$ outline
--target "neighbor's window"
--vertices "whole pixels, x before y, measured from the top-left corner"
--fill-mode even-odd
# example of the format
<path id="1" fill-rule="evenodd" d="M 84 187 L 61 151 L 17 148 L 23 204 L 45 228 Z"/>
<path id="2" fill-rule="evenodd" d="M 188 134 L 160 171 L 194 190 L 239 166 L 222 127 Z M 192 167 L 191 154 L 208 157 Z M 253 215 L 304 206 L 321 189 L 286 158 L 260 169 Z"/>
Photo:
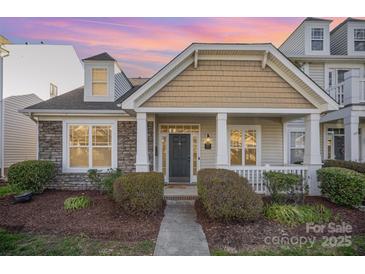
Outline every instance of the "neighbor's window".
<path id="1" fill-rule="evenodd" d="M 324 45 L 324 29 L 322 28 L 312 28 L 311 33 L 311 47 L 312 51 L 323 51 Z"/>
<path id="2" fill-rule="evenodd" d="M 291 131 L 290 134 L 290 164 L 302 164 L 303 162 L 304 156 L 305 136 L 305 132 L 301 131 Z"/>
<path id="3" fill-rule="evenodd" d="M 109 125 L 69 125 L 69 168 L 108 168 L 112 167 L 112 127 Z"/>
<path id="4" fill-rule="evenodd" d="M 50 97 L 52 98 L 57 96 L 58 94 L 58 88 L 55 84 L 51 83 L 50 84 Z"/>
<path id="5" fill-rule="evenodd" d="M 365 51 L 365 29 L 354 29 L 354 50 L 357 51 Z"/>
<path id="6" fill-rule="evenodd" d="M 93 68 L 92 71 L 92 95 L 95 96 L 106 96 L 108 95 L 107 78 L 107 69 L 105 68 Z"/>
<path id="7" fill-rule="evenodd" d="M 230 165 L 257 165 L 257 133 L 256 129 L 245 128 L 247 129 L 232 129 L 230 132 Z"/>

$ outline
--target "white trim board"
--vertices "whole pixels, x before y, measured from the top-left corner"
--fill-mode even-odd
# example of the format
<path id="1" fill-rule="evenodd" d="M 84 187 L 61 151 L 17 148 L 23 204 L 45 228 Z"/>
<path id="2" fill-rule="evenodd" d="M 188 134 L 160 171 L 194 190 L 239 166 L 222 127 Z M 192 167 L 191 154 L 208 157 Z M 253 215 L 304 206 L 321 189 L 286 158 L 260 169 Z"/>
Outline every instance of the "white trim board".
<path id="1" fill-rule="evenodd" d="M 301 108 L 293 109 L 289 108 L 285 109 L 281 108 L 154 108 L 156 107 L 147 108 L 141 107 L 143 108 L 137 108 L 135 112 L 158 113 L 209 113 L 213 114 L 220 113 L 235 113 L 246 114 L 244 113 L 251 114 L 263 114 L 261 113 L 270 114 L 310 114 L 315 113 L 319 114 L 321 111 L 315 108 L 311 109 L 299 109 Z"/>

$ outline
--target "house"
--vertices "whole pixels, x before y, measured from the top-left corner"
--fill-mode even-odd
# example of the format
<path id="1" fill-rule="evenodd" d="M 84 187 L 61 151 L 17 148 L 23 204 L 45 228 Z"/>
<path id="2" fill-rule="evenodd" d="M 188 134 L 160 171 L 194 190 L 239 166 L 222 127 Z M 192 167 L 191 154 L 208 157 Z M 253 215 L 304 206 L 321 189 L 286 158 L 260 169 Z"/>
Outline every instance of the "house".
<path id="1" fill-rule="evenodd" d="M 11 96 L 4 99 L 4 155 L 4 172 L 7 173 L 7 169 L 13 164 L 25 160 L 32 160 L 37 158 L 37 130 L 36 123 L 22 114 L 18 112 L 18 110 L 44 101 L 34 94 L 23 95 Z"/>
<path id="2" fill-rule="evenodd" d="M 18 110 L 40 102 L 40 98 L 45 99 L 52 97 L 83 85 L 83 67 L 72 46 L 64 45 L 28 44 L 13 44 L 5 38 L 1 37 L 0 42 L 2 49 L 8 53 L 6 58 L 3 59 L 3 69 L 1 70 L 3 77 L 3 82 L 0 78 L 0 85 L 3 90 L 3 95 L 1 98 L 5 97 L 5 101 L 4 120 L 5 124 L 0 127 L 5 129 L 0 136 L 4 136 L 4 142 L 1 142 L 0 151 L 1 156 L 0 166 L 2 177 L 4 176 L 8 167 L 15 162 L 30 159 L 36 159 L 37 150 L 36 141 L 37 132 L 35 122 L 28 118 L 26 119 L 18 113 Z"/>
<path id="3" fill-rule="evenodd" d="M 351 18 L 347 19 L 330 31 L 331 20 L 317 18 L 306 18 L 279 48 L 283 53 L 333 98 L 338 102 L 340 110 L 324 112 L 320 119 L 321 125 L 321 153 L 322 159 L 329 159 L 348 160 L 364 162 L 365 158 L 365 44 L 365 20 Z M 303 146 L 300 140 L 304 135 L 304 121 L 288 121 L 286 126 L 288 133 L 293 136 L 293 152 L 297 154 L 290 159 L 290 152 L 288 158 L 288 162 L 303 161 Z"/>
<path id="4" fill-rule="evenodd" d="M 49 98 L 52 92 L 52 96 L 62 94 L 83 85 L 83 67 L 73 47 L 69 45 L 50 45 L 44 44 L 4 44 L 3 48 L 11 53 L 4 60 L 4 97 L 34 93 L 44 100 Z"/>
<path id="5" fill-rule="evenodd" d="M 309 183 L 311 195 L 319 194 L 315 171 L 321 167 L 320 144 L 320 113 L 338 110 L 338 103 L 272 44 L 217 44 L 193 43 L 142 85 L 133 85 L 125 75 L 115 59 L 108 54 L 104 53 L 84 59 L 84 86 L 59 96 L 26 108 L 22 112 L 38 122 L 39 159 L 52 160 L 57 166 L 57 175 L 50 186 L 58 188 L 90 188 L 87 171 L 92 168 L 103 170 L 110 168 L 119 168 L 126 172 L 146 172 L 152 170 L 163 172 L 166 183 L 194 183 L 197 179 L 197 170 L 204 168 L 227 168 L 247 177 L 256 191 L 264 193 L 263 174 L 264 170 L 275 170 L 299 174 Z M 285 163 L 288 140 L 284 126 L 287 121 L 303 119 L 305 124 L 304 165 L 290 165 Z"/>

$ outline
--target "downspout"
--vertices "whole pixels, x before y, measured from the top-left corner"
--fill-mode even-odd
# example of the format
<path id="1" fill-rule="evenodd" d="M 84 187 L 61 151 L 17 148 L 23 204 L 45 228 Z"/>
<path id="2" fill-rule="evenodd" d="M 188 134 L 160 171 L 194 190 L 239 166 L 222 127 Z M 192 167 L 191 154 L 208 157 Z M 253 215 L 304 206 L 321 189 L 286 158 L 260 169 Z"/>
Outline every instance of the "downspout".
<path id="1" fill-rule="evenodd" d="M 39 160 L 39 119 L 36 119 L 32 113 L 30 113 L 29 118 L 36 123 L 36 160 Z"/>
<path id="2" fill-rule="evenodd" d="M 4 170 L 4 119 L 4 109 L 3 88 L 3 58 L 9 56 L 9 52 L 4 49 L 3 49 L 0 44 L 0 125 L 1 123 L 0 130 L 0 158 L 1 164 L 0 168 L 1 170 L 1 174 L 0 178 L 3 178 L 5 173 Z"/>

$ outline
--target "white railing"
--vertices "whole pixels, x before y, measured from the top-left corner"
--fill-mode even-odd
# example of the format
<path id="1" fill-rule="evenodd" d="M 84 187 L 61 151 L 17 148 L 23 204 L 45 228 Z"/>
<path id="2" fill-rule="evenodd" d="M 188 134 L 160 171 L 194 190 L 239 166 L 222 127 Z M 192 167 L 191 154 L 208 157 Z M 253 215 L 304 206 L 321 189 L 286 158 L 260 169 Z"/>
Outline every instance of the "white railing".
<path id="1" fill-rule="evenodd" d="M 343 106 L 344 102 L 344 83 L 340 83 L 340 84 L 329 87 L 326 91 L 332 98 L 336 100 L 337 103 L 341 106 Z"/>
<path id="2" fill-rule="evenodd" d="M 308 179 L 307 172 L 307 167 L 299 165 L 291 166 L 273 166 L 268 165 L 264 166 L 253 166 L 233 167 L 229 168 L 241 176 L 245 177 L 251 185 L 254 191 L 261 194 L 266 194 L 266 188 L 264 182 L 264 178 L 263 173 L 266 171 L 273 171 L 285 173 L 295 174 L 301 176 L 303 180 L 303 184 L 306 184 Z"/>

